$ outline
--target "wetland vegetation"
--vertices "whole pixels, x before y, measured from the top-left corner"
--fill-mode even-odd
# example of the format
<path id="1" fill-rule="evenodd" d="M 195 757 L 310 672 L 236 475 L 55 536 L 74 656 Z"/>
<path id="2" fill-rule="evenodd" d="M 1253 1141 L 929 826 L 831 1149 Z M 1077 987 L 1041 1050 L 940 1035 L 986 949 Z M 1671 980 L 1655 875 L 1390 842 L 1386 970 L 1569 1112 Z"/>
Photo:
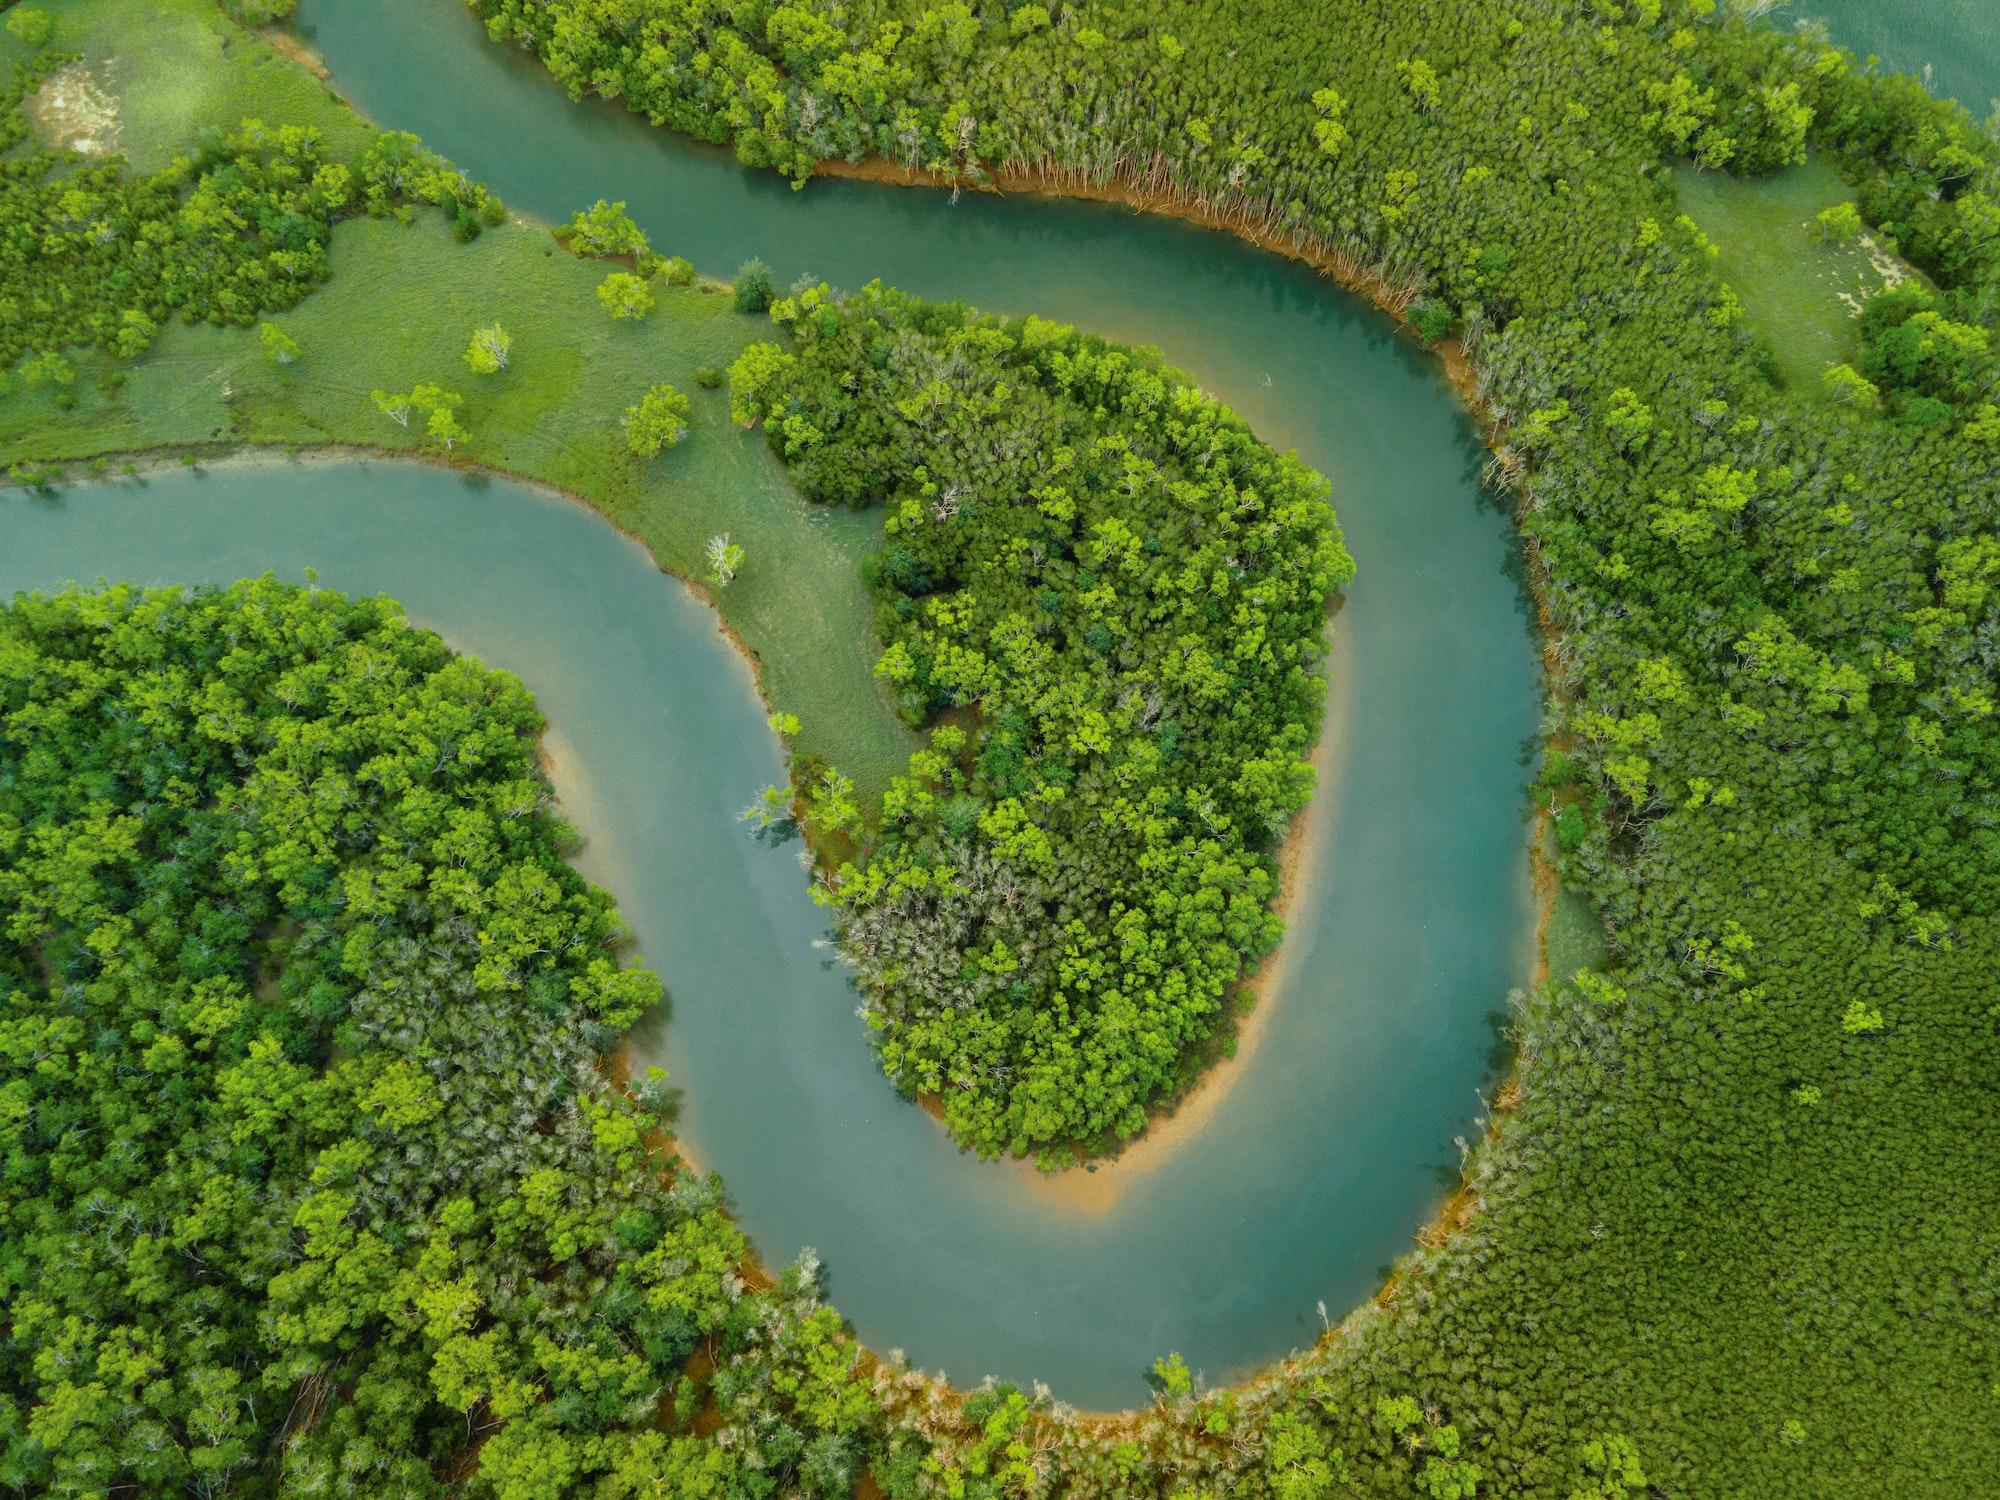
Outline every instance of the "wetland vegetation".
<path id="1" fill-rule="evenodd" d="M 494 40 L 529 47 L 558 78 L 803 180 L 826 158 L 1126 194 L 1227 222 L 1343 271 L 1456 356 L 1520 520 L 1550 666 L 1538 793 L 1565 887 L 1564 966 L 1515 1001 L 1515 1071 L 1448 1214 L 1373 1301 L 1255 1381 L 1210 1389 L 1163 1349 L 1153 1410 L 1091 1423 L 1011 1384 L 961 1394 L 862 1354 L 801 1266 L 754 1290 L 715 1193 L 647 1151 L 649 1092 L 607 1084 L 593 1062 L 636 1013 L 649 981 L 614 960 L 608 903 L 570 871 L 533 762 L 526 695 L 373 603 L 279 585 L 17 601 L 0 626 L 0 981 L 8 987 L 0 1474 L 22 1491 L 563 1494 L 1776 1495 L 1978 1493 L 1994 1471 L 1991 1235 L 1996 1176 L 2000 412 L 1991 339 L 2000 299 L 2000 145 L 1964 111 L 1829 45 L 1701 0 L 1307 9 L 1281 34 L 1255 6 L 749 5 L 475 0 Z M 12 10 L 0 443 L 33 485 L 98 455 L 235 441 L 364 443 L 518 470 L 579 492 L 693 578 L 716 540 L 745 549 L 719 604 L 798 717 L 793 774 L 870 1001 L 892 1077 L 946 1093 L 949 1124 L 985 1151 L 1061 1146 L 1137 1125 L 1242 968 L 1269 949 L 1269 843 L 1306 795 L 1323 604 L 1349 572 L 1317 484 L 1160 363 L 1063 330 L 870 291 L 704 289 L 633 243 L 558 246 L 409 138 L 371 131 L 290 64 L 195 0 L 77 0 Z M 133 67 L 132 108 L 180 122 L 116 162 L 102 120 L 58 150 L 50 114 L 97 99 L 68 68 L 171 24 L 201 61 L 169 87 Z M 812 500 L 885 503 L 889 539 L 797 503 L 756 447 L 698 441 L 729 418 L 702 372 L 734 364 L 731 400 Z M 693 441 L 647 455 L 621 420 L 663 382 L 686 391 Z M 497 324 L 508 357 L 481 374 L 467 344 Z M 646 466 L 704 464 L 668 504 Z M 889 701 L 931 737 L 906 769 Z M 1010 884 L 1009 860 L 1075 887 Z M 1099 982 L 1134 971 L 1145 1005 Z"/>

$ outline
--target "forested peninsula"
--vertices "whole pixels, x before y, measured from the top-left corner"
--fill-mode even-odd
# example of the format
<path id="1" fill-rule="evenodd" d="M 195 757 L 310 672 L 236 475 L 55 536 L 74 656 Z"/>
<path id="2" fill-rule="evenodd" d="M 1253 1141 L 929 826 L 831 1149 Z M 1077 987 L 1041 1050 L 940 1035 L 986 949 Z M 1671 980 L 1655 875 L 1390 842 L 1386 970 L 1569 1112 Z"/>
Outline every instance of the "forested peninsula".
<path id="1" fill-rule="evenodd" d="M 752 345 L 732 368 L 732 404 L 741 420 L 765 422 L 806 496 L 825 504 L 884 504 L 888 547 L 869 564 L 884 651 L 877 667 L 914 725 L 975 708 L 976 727 L 945 719 L 886 792 L 869 854 L 827 874 L 841 943 L 863 989 L 888 1073 L 907 1089 L 938 1095 L 955 1136 L 989 1154 L 1128 1137 L 1143 1127 L 1147 1104 L 1177 1078 L 1186 1050 L 1210 1036 L 1242 971 L 1276 945 L 1274 847 L 1308 797 L 1324 692 L 1319 668 L 1332 592 L 1354 573 L 1318 480 L 1160 362 L 1031 317 L 1015 326 L 873 288 L 841 300 L 822 284 L 776 303 L 771 316 L 794 346 Z M 842 834 L 859 816 L 831 771 L 805 784 L 806 822 L 820 837 Z"/>
<path id="2" fill-rule="evenodd" d="M 1603 916 L 1606 957 L 1516 998 L 1506 1097 L 1443 1226 L 1315 1345 L 1240 1386 L 1209 1388 L 1164 1349 L 1149 1411 L 1083 1419 L 1037 1388 L 956 1392 L 858 1348 L 802 1263 L 763 1285 L 710 1180 L 673 1168 L 656 1080 L 613 1085 L 599 1065 L 655 988 L 620 960 L 610 903 L 566 866 L 524 692 L 373 602 L 278 583 L 21 598 L 0 617 L 0 1479 L 24 1493 L 1085 1496 L 1981 1494 L 2000 1467 L 1992 1435 L 2000 865 L 2000 422 L 1992 342 L 2000 295 L 2000 145 L 1964 111 L 1828 45 L 1700 0 L 1352 7 L 935 5 L 473 0 L 495 41 L 529 47 L 558 79 L 805 181 L 823 160 L 893 163 L 967 187 L 1005 179 L 1153 197 L 1340 268 L 1465 364 L 1541 603 L 1550 681 L 1539 787 L 1565 883 Z M 953 1133 L 982 1151 L 1065 1151 L 1134 1130 L 1270 945 L 1270 851 L 1309 785 L 1326 602 L 1350 572 L 1320 484 L 1158 360 L 1053 325 L 743 274 L 724 291 L 587 206 L 556 244 L 409 137 L 373 130 L 238 23 L 198 0 L 80 0 L 7 10 L 0 451 L 32 489 L 155 449 L 358 443 L 516 471 L 577 492 L 709 590 L 758 653 L 794 769 L 765 812 L 802 818 L 892 1079 L 942 1096 Z M 1763 175 L 1812 159 L 1848 185 L 1815 234 L 1869 238 L 1896 275 L 1841 331 L 1845 355 L 1801 381 L 1679 197 L 1678 171 Z M 809 500 L 882 505 L 886 535 L 857 584 L 851 555 L 797 533 L 798 580 L 843 579 L 838 632 L 753 605 L 731 420 L 756 422 Z M 210 105 L 131 95 L 173 125 L 124 164 L 51 125 L 49 83 L 110 34 L 173 26 Z M 903 770 L 900 730 L 815 726 L 858 700 L 826 641 L 867 639 L 871 684 L 928 737 Z M 539 384 L 520 377 L 570 329 L 579 363 Z M 197 356 L 232 372 L 190 399 L 177 375 Z M 658 466 L 681 465 L 684 504 L 659 503 Z"/>

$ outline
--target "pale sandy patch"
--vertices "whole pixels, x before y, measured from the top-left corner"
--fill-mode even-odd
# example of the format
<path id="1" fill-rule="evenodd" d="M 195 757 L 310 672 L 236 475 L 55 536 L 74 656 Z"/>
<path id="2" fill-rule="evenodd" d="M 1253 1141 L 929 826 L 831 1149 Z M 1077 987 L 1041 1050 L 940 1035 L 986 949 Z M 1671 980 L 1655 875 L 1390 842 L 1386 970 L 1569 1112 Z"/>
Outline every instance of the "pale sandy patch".
<path id="1" fill-rule="evenodd" d="M 42 139 L 53 148 L 71 150 L 88 157 L 106 157 L 120 151 L 121 123 L 117 101 L 99 85 L 89 68 L 79 62 L 69 64 L 52 73 L 28 102 L 27 112 Z"/>

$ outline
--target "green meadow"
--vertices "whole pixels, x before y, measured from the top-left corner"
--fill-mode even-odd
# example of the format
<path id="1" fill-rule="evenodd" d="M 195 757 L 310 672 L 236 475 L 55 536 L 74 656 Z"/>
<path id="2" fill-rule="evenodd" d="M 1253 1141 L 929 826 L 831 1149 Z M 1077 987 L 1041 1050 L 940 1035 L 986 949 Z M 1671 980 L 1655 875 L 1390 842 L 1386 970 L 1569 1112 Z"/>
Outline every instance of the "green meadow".
<path id="1" fill-rule="evenodd" d="M 1683 208 L 1716 246 L 1718 274 L 1738 295 L 1750 324 L 1768 339 L 1783 385 L 1804 395 L 1818 395 L 1826 366 L 1851 359 L 1860 346 L 1855 323 L 1862 299 L 1910 270 L 1869 236 L 1827 244 L 1813 232 L 1816 215 L 1851 200 L 1853 191 L 1829 164 L 1815 159 L 1764 178 L 1738 178 L 1684 164 L 1675 175 Z"/>

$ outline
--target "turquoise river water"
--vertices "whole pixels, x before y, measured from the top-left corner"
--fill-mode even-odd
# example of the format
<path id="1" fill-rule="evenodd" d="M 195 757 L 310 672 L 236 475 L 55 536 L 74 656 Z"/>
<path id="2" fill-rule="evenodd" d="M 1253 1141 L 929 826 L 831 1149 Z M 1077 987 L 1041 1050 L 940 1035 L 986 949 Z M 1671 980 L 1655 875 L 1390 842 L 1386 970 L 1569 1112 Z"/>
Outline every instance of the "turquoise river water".
<path id="1" fill-rule="evenodd" d="M 1025 1170 L 967 1158 L 882 1079 L 792 852 L 752 841 L 733 816 L 781 767 L 746 671 L 703 606 L 588 510 L 512 484 L 381 463 L 261 463 L 84 489 L 0 509 L 0 593 L 72 579 L 221 580 L 261 571 L 395 596 L 459 647 L 522 675 L 547 714 L 563 811 L 587 834 L 584 871 L 610 888 L 674 1000 L 635 1040 L 687 1090 L 678 1126 L 697 1161 L 723 1172 L 737 1217 L 769 1263 L 817 1247 L 833 1297 L 865 1342 L 955 1378 L 1046 1379 L 1064 1399 L 1099 1408 L 1141 1401 L 1149 1361 L 1174 1348 L 1211 1382 L 1231 1378 L 1302 1344 L 1368 1294 L 1447 1190 L 1496 1065 L 1503 1000 L 1531 966 L 1524 785 L 1531 769 L 1538 678 L 1506 515 L 1479 487 L 1480 447 L 1437 369 L 1369 310 L 1305 269 L 1212 234 L 1106 207 L 819 182 L 800 193 L 608 108 L 572 104 L 527 60 L 493 46 L 454 0 L 304 0 L 300 23 L 343 94 L 384 125 L 415 130 L 522 210 L 556 219 L 600 196 L 625 200 L 658 246 L 720 276 L 751 255 L 850 287 L 877 276 L 916 292 L 1067 319 L 1113 337 L 1157 345 L 1258 427 L 1326 473 L 1361 574 L 1340 617 L 1323 777 L 1267 1021 L 1205 1125 L 1150 1170 L 1121 1165 L 1052 1187 Z"/>
<path id="2" fill-rule="evenodd" d="M 1774 15 L 1780 24 L 1803 19 L 1823 22 L 1834 42 L 1853 50 L 1860 58 L 1877 57 L 1885 68 L 1921 75 L 1935 92 L 1959 98 L 1977 119 L 1984 120 L 2000 105 L 2000 5 L 1993 0 L 1798 0 Z"/>

